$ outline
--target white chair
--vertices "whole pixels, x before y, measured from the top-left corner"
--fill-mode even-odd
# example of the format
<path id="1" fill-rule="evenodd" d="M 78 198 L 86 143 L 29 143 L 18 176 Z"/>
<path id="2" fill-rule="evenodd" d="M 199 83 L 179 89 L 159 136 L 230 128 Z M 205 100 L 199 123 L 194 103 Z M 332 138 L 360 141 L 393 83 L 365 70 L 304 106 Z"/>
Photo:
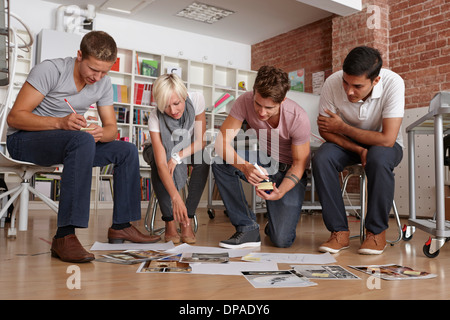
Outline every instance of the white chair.
<path id="1" fill-rule="evenodd" d="M 58 207 L 56 203 L 31 186 L 30 183 L 32 177 L 37 173 L 47 173 L 56 171 L 56 167 L 46 167 L 38 166 L 32 163 L 14 160 L 7 156 L 2 152 L 0 152 L 0 172 L 5 173 L 13 172 L 21 179 L 20 185 L 0 195 L 0 200 L 5 197 L 10 196 L 10 198 L 4 207 L 0 210 L 0 219 L 6 214 L 9 207 L 14 203 L 14 209 L 11 218 L 10 227 L 8 230 L 8 237 L 16 237 L 17 233 L 15 226 L 16 214 L 19 209 L 19 231 L 26 231 L 28 226 L 28 212 L 29 192 L 30 192 L 37 196 L 53 210 L 57 213 L 58 211 Z"/>
<path id="2" fill-rule="evenodd" d="M 343 181 L 342 190 L 343 198 L 346 191 L 348 181 L 351 177 L 355 176 L 359 177 L 360 181 L 360 234 L 359 236 L 361 243 L 365 240 L 365 229 L 366 207 L 366 176 L 365 171 L 361 164 L 350 165 L 343 169 L 348 172 Z M 402 240 L 403 233 L 398 211 L 394 199 L 393 202 L 393 210 L 397 225 L 398 229 L 398 239 L 391 241 L 386 241 L 392 245 Z"/>
<path id="3" fill-rule="evenodd" d="M 21 180 L 20 185 L 0 195 L 0 200 L 10 195 L 10 198 L 0 212 L 0 221 L 6 215 L 9 207 L 14 203 L 14 208 L 11 219 L 10 227 L 8 230 L 8 237 L 16 237 L 17 231 L 15 227 L 15 223 L 17 211 L 19 211 L 19 231 L 26 231 L 28 226 L 28 213 L 29 191 L 37 196 L 53 210 L 58 213 L 58 207 L 56 203 L 31 186 L 30 183 L 31 178 L 37 173 L 47 173 L 56 171 L 56 166 L 48 167 L 39 166 L 29 162 L 19 161 L 13 159 L 7 155 L 6 148 L 2 139 L 2 146 L 0 152 L 0 173 L 15 173 Z M 5 136 L 6 120 L 10 107 L 12 107 L 12 98 L 14 82 L 15 64 L 17 60 L 17 38 L 14 30 L 10 28 L 11 35 L 14 40 L 14 46 L 10 48 L 9 63 L 10 67 L 9 72 L 9 84 L 7 87 L 7 93 L 5 103 L 0 106 L 0 137 L 3 138 Z"/>

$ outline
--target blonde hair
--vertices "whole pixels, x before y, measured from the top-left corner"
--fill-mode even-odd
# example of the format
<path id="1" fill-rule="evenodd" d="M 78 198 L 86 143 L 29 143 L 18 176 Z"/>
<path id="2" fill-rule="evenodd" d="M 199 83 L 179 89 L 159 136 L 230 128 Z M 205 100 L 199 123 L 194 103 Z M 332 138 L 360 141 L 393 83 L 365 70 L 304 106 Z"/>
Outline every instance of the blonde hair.
<path id="1" fill-rule="evenodd" d="M 159 111 L 163 113 L 165 109 L 169 104 L 171 97 L 174 92 L 178 95 L 180 99 L 186 100 L 188 95 L 186 86 L 179 76 L 175 74 L 164 74 L 157 78 L 153 84 L 153 95 Z"/>

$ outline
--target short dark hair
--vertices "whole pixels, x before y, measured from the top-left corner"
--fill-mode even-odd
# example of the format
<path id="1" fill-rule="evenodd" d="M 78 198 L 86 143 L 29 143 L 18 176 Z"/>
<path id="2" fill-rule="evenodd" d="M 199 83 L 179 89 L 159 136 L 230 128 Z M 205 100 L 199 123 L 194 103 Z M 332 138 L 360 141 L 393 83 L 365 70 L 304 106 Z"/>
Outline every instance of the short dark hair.
<path id="1" fill-rule="evenodd" d="M 115 62 L 117 58 L 117 48 L 116 43 L 110 35 L 105 32 L 101 31 L 91 31 L 84 36 L 80 44 L 80 50 L 82 54 L 82 58 L 84 59 L 90 56 L 99 60 L 109 62 Z"/>
<path id="2" fill-rule="evenodd" d="M 370 47 L 364 46 L 360 46 L 351 50 L 345 59 L 343 65 L 343 70 L 346 74 L 356 76 L 360 76 L 364 75 L 373 82 L 375 78 L 379 75 L 383 62 L 380 52 L 376 49 Z"/>
<path id="3" fill-rule="evenodd" d="M 270 98 L 276 103 L 281 103 L 285 98 L 287 92 L 290 88 L 290 81 L 287 73 L 280 69 L 270 66 L 262 66 L 258 71 L 253 88 L 253 92 L 257 91 L 261 96 L 263 98 Z"/>

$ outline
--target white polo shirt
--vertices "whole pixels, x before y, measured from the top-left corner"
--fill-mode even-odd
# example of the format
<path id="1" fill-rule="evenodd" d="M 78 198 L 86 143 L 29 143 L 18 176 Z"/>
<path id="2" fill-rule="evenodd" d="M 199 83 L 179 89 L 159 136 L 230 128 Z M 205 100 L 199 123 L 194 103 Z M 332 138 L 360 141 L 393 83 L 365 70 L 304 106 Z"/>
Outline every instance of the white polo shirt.
<path id="1" fill-rule="evenodd" d="M 382 131 L 382 120 L 385 118 L 403 118 L 404 114 L 405 98 L 405 87 L 403 79 L 393 71 L 386 69 L 381 69 L 380 74 L 380 80 L 374 87 L 370 96 L 364 101 L 361 100 L 355 103 L 349 101 L 343 87 L 343 71 L 341 70 L 336 72 L 327 78 L 322 89 L 319 107 L 319 112 L 321 115 L 328 116 L 324 111 L 325 108 L 335 113 L 339 113 L 344 122 L 352 126 L 365 130 L 370 130 L 380 132 Z M 400 128 L 396 141 L 401 147 L 404 147 L 402 133 L 402 128 Z"/>

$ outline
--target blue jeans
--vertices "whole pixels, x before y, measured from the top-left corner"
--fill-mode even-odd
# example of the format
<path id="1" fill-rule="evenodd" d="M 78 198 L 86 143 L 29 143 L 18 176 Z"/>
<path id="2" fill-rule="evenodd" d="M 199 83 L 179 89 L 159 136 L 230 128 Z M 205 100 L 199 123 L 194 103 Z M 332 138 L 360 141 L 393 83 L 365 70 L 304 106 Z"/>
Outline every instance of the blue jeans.
<path id="1" fill-rule="evenodd" d="M 244 232 L 259 229 L 259 225 L 256 221 L 256 216 L 247 203 L 242 185 L 241 179 L 248 182 L 242 172 L 231 165 L 227 164 L 220 158 L 212 164 L 215 181 L 231 222 L 238 232 Z M 300 182 L 280 199 L 275 201 L 266 201 L 268 218 L 267 234 L 276 247 L 290 247 L 296 238 L 296 228 L 300 216 L 305 193 L 307 179 L 305 173 Z M 277 187 L 280 185 L 287 171 L 278 171 L 269 176 L 271 181 L 275 182 Z M 248 152 L 245 152 L 245 159 L 248 159 Z M 258 159 L 258 165 L 265 166 L 263 165 Z"/>
<path id="2" fill-rule="evenodd" d="M 312 160 L 313 174 L 316 188 L 322 207 L 322 213 L 325 225 L 329 231 L 348 231 L 348 223 L 346 215 L 344 202 L 342 198 L 341 187 L 339 178 L 339 174 L 346 166 L 361 163 L 361 160 L 358 154 L 348 151 L 333 143 L 326 142 L 315 152 Z M 388 228 L 389 217 L 389 213 L 392 208 L 395 187 L 394 168 L 401 162 L 403 155 L 403 151 L 400 145 L 396 144 L 392 147 L 370 146 L 365 146 L 368 150 L 367 159 L 365 170 L 367 178 L 368 201 L 367 202 L 366 229 L 375 234 L 379 234 Z"/>
<path id="3" fill-rule="evenodd" d="M 114 196 L 113 223 L 117 224 L 140 220 L 141 216 L 140 195 L 140 182 L 139 161 L 137 148 L 133 144 L 122 141 L 114 141 L 106 143 L 95 143 L 94 138 L 89 133 L 80 131 L 53 130 L 35 132 L 19 131 L 7 137 L 8 150 L 12 158 L 45 166 L 64 164 L 61 180 L 60 198 L 57 223 L 58 227 L 71 226 L 84 228 L 88 226 L 90 206 L 90 199 L 92 175 L 92 167 L 98 167 L 114 163 Z"/>

